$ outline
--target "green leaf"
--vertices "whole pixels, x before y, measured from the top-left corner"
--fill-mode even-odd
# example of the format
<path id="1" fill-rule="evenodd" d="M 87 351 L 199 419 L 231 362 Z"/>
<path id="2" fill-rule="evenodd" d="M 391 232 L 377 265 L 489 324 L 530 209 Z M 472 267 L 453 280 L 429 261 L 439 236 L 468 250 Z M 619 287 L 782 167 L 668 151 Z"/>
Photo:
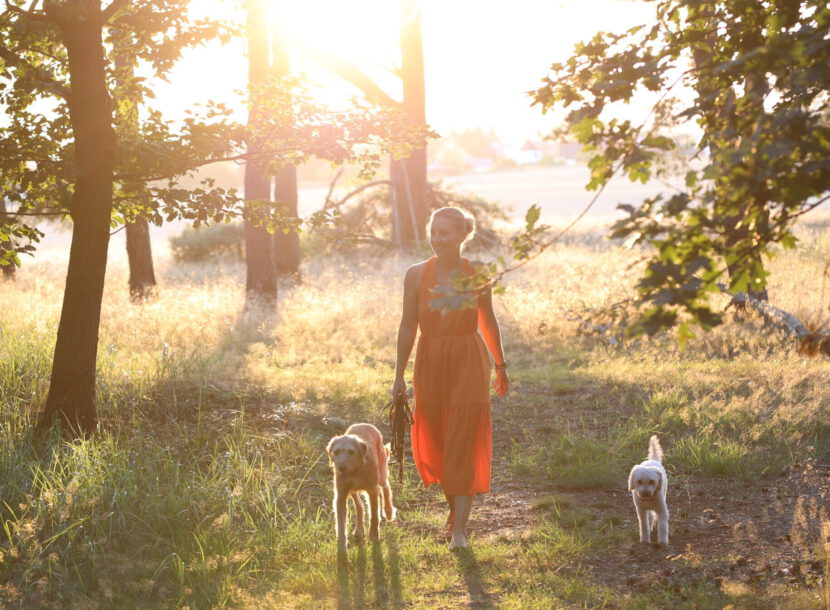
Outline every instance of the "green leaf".
<path id="1" fill-rule="evenodd" d="M 532 204 L 526 213 L 525 218 L 526 227 L 525 231 L 529 232 L 533 231 L 539 219 L 541 214 L 541 210 L 537 204 Z"/>

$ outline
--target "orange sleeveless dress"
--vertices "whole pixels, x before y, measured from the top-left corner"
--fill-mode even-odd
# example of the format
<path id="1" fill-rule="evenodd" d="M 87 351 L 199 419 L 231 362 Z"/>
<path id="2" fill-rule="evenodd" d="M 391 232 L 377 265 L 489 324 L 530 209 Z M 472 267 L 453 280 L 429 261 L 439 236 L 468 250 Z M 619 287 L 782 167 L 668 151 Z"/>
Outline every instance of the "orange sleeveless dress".
<path id="1" fill-rule="evenodd" d="M 418 295 L 418 321 L 420 332 L 416 353 L 413 382 L 415 406 L 411 438 L 415 464 L 425 487 L 439 482 L 447 495 L 471 495 L 489 492 L 491 459 L 491 431 L 489 391 L 490 361 L 487 349 L 478 331 L 478 307 L 443 312 L 430 308 L 431 290 L 437 284 L 436 260 L 434 256 L 426 263 Z M 469 259 L 462 259 L 462 271 L 466 276 L 474 272 Z"/>

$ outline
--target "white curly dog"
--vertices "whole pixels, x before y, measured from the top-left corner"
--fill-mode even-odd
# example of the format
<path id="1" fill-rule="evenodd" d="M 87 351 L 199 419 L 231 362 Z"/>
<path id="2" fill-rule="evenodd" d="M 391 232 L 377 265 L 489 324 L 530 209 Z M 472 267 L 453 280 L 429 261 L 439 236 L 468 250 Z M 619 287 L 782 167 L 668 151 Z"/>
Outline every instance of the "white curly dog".
<path id="1" fill-rule="evenodd" d="M 641 543 L 651 543 L 651 532 L 656 521 L 658 525 L 658 545 L 664 546 L 668 545 L 669 515 L 666 499 L 668 481 L 665 469 L 662 464 L 663 452 L 657 436 L 653 435 L 650 439 L 649 444 L 648 459 L 633 467 L 629 477 L 628 488 L 632 493 L 633 500 L 637 513 Z"/>

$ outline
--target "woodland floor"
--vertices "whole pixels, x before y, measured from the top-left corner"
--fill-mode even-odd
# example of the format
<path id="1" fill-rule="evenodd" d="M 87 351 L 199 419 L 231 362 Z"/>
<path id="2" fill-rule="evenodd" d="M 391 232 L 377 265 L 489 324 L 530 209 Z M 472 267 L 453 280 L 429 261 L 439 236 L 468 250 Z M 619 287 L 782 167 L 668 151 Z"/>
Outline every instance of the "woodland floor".
<path id="1" fill-rule="evenodd" d="M 508 460 L 512 447 L 527 443 L 531 432 L 543 431 L 554 423 L 537 412 L 523 419 L 499 409 L 501 401 L 520 401 L 522 390 L 515 387 L 511 397 L 493 400 L 493 482 L 490 494 L 477 500 L 469 525 L 474 541 L 519 541 L 523 540 L 539 524 L 543 508 L 552 495 L 561 502 L 587 510 L 589 519 L 601 527 L 604 511 L 620 516 L 620 527 L 630 534 L 629 541 L 603 554 L 589 554 L 561 571 L 577 570 L 622 596 L 656 590 L 676 590 L 682 601 L 684 587 L 707 581 L 716 583 L 728 595 L 756 594 L 775 587 L 821 588 L 828 577 L 827 563 L 804 550 L 830 544 L 830 463 L 813 460 L 790 465 L 777 474 L 750 481 L 688 477 L 679 485 L 669 482 L 670 542 L 668 548 L 639 544 L 637 520 L 630 494 L 622 488 L 582 490 L 564 489 L 544 482 L 545 477 L 513 476 Z M 486 580 L 479 576 L 467 580 L 468 596 L 462 605 L 479 608 L 500 607 L 499 597 L 488 592 Z M 446 506 L 436 495 L 429 509 L 443 515 Z M 559 411 L 568 407 L 568 397 L 551 395 Z M 437 539 L 442 533 L 437 529 L 433 533 Z M 666 464 L 672 459 L 667 451 Z"/>

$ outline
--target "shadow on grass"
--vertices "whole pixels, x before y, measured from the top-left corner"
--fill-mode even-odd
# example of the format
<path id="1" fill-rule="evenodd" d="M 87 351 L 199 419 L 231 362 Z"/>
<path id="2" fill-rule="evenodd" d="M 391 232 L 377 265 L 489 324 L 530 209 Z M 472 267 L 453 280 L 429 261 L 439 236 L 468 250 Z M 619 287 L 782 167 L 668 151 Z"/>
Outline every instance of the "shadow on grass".
<path id="1" fill-rule="evenodd" d="M 496 604 L 493 596 L 485 590 L 479 564 L 472 548 L 466 548 L 464 549 L 455 549 L 453 552 L 455 556 L 460 574 L 463 579 L 470 598 L 469 608 L 495 608 Z"/>
<path id="2" fill-rule="evenodd" d="M 396 542 L 390 540 L 387 544 L 388 551 L 386 559 L 380 543 L 372 543 L 368 555 L 371 559 L 372 577 L 374 583 L 375 599 L 373 605 L 382 608 L 399 608 L 403 606 L 398 551 Z M 350 569 L 347 551 L 339 551 L 337 558 L 337 608 L 342 609 L 357 609 L 366 606 L 367 554 L 366 547 L 362 544 L 357 547 L 355 557 Z M 389 565 L 389 572 L 387 581 L 387 558 Z"/>

